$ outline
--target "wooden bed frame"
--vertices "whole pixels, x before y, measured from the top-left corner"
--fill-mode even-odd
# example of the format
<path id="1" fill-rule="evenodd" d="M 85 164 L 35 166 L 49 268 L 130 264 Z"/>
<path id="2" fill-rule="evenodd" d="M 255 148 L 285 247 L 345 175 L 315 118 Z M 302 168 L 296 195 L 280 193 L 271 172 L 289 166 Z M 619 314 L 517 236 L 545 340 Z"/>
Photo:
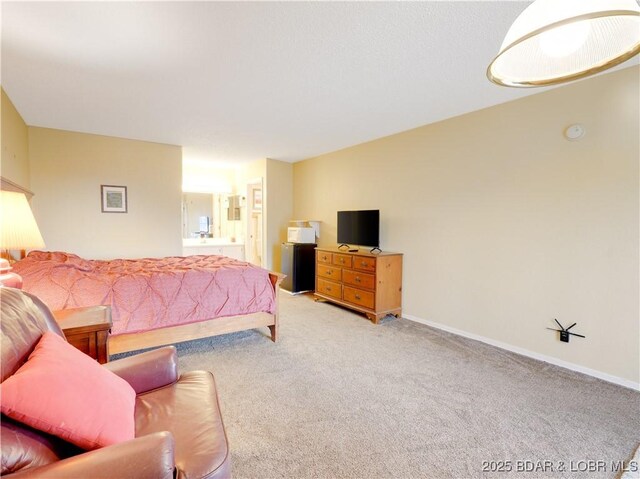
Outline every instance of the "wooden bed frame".
<path id="1" fill-rule="evenodd" d="M 277 342 L 278 335 L 279 291 L 280 284 L 285 275 L 269 271 L 269 276 L 275 295 L 275 310 L 274 314 L 263 312 L 249 314 L 245 315 L 216 318 L 195 323 L 168 327 L 144 332 L 120 334 L 110 337 L 108 343 L 108 354 L 115 354 L 181 342 L 267 326 L 270 330 L 271 341 Z"/>

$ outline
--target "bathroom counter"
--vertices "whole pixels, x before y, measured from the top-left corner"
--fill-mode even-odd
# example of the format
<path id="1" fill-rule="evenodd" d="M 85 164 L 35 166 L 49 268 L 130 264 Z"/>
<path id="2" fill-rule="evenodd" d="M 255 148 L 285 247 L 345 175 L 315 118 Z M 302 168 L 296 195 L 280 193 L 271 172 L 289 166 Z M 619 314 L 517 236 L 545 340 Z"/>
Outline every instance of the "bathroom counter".
<path id="1" fill-rule="evenodd" d="M 242 241 L 233 241 L 229 238 L 190 238 L 186 239 L 183 239 L 183 247 L 200 246 L 217 246 L 242 245 L 245 243 Z"/>
<path id="2" fill-rule="evenodd" d="M 205 241 L 199 238 L 183 239 L 183 256 L 198 255 L 221 255 L 237 259 L 243 261 L 245 260 L 244 243 L 240 242 L 233 242 L 226 238 L 205 238 Z"/>

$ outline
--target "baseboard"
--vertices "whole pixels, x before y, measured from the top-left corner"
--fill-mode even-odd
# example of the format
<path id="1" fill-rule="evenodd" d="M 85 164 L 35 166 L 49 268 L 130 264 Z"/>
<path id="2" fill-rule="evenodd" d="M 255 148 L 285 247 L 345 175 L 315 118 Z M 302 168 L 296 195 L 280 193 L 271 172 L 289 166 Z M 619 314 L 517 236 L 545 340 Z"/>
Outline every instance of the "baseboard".
<path id="1" fill-rule="evenodd" d="M 628 388 L 640 391 L 640 383 L 632 381 L 605 373 L 572 363 L 531 351 L 499 341 L 461 330 L 435 322 L 427 320 L 411 315 L 403 314 L 403 318 L 470 339 L 475 340 L 512 352 L 551 364 L 584 374 Z"/>

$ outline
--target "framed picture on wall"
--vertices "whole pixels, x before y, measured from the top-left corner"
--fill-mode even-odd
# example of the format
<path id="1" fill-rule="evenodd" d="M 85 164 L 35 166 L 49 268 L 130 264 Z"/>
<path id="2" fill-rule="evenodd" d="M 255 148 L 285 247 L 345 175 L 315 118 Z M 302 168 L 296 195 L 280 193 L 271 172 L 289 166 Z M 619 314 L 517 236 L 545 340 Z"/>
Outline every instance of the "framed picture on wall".
<path id="1" fill-rule="evenodd" d="M 107 213 L 127 213 L 127 186 L 101 185 L 101 196 L 102 212 Z"/>
<path id="2" fill-rule="evenodd" d="M 253 210 L 257 210 L 258 211 L 262 210 L 262 190 L 260 189 L 253 189 Z"/>

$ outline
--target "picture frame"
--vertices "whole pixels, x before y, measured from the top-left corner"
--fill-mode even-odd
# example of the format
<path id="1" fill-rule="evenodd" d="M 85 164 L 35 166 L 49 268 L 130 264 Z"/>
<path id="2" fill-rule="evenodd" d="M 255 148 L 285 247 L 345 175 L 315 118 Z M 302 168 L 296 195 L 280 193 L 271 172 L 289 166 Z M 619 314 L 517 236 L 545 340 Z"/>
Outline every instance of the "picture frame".
<path id="1" fill-rule="evenodd" d="M 128 213 L 127 192 L 127 186 L 101 185 L 101 204 L 103 213 Z"/>
<path id="2" fill-rule="evenodd" d="M 253 189 L 253 199 L 252 203 L 254 212 L 255 211 L 261 211 L 262 209 L 262 190 L 260 189 Z"/>

